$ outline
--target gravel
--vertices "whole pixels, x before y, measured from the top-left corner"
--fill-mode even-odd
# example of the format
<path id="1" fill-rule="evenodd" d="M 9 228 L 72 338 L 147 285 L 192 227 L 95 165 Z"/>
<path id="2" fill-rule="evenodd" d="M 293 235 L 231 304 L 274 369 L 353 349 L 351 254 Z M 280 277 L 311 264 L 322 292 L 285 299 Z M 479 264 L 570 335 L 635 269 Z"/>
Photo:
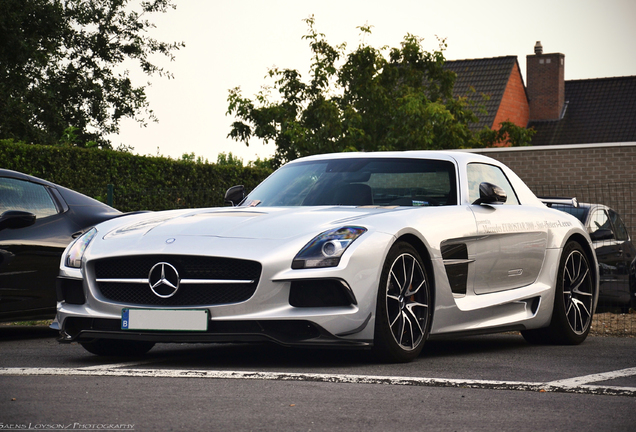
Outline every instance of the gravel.
<path id="1" fill-rule="evenodd" d="M 601 336 L 613 336 L 636 337 L 636 313 L 633 309 L 628 313 L 622 313 L 620 314 L 607 312 L 603 313 L 598 313 L 594 315 L 591 328 L 590 335 Z"/>

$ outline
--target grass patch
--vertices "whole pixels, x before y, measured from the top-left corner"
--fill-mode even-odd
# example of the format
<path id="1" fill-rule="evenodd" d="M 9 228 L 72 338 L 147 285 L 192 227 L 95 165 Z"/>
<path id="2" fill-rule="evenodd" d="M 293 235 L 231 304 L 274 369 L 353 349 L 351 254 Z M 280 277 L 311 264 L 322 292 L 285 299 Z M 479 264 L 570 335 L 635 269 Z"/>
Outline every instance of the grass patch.
<path id="1" fill-rule="evenodd" d="M 0 323 L 0 326 L 49 326 L 52 322 L 54 320 L 33 320 L 29 321 L 20 321 L 10 322 Z"/>

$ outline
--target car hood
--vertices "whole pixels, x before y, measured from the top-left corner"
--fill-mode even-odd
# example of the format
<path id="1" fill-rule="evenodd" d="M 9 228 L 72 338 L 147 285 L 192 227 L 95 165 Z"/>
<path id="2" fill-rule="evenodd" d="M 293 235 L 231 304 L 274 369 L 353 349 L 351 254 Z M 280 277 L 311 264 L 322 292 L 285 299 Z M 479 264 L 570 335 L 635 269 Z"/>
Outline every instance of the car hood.
<path id="1" fill-rule="evenodd" d="M 300 207 L 286 208 L 271 207 L 269 208 L 233 208 L 203 209 L 152 213 L 140 218 L 138 214 L 133 220 L 125 217 L 119 219 L 120 223 L 104 236 L 104 240 L 122 237 L 149 237 L 206 236 L 227 238 L 264 239 L 280 240 L 294 237 L 308 233 L 314 233 L 339 226 L 368 223 L 370 218 L 389 212 L 404 211 L 409 207 Z"/>

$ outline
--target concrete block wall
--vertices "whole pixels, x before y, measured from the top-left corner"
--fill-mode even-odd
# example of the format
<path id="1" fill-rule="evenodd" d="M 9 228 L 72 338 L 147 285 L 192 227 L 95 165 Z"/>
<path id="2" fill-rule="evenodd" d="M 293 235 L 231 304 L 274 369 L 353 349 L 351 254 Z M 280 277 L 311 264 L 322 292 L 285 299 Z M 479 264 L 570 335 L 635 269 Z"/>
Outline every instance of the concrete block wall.
<path id="1" fill-rule="evenodd" d="M 528 184 L 571 184 L 578 185 L 636 182 L 636 143 L 573 145 L 484 149 L 474 151 L 498 160 L 510 167 L 514 171 Z"/>
<path id="2" fill-rule="evenodd" d="M 636 143 L 595 144 L 479 149 L 472 151 L 491 157 L 504 163 L 514 171 L 538 194 L 553 191 L 552 193 L 573 194 L 582 202 L 598 202 L 608 205 L 618 211 L 628 227 L 632 239 L 636 240 Z"/>

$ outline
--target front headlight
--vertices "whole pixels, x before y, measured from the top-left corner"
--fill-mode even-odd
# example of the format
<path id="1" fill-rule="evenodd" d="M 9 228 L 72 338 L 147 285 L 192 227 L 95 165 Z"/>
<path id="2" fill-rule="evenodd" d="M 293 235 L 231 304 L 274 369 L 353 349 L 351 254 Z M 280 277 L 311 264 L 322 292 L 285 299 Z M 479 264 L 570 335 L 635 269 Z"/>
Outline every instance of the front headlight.
<path id="1" fill-rule="evenodd" d="M 292 262 L 292 269 L 297 269 L 327 267 L 334 267 L 338 265 L 341 257 L 350 244 L 367 230 L 366 228 L 352 226 L 354 227 L 344 227 L 324 232 L 316 237 L 301 249 Z"/>
<path id="2" fill-rule="evenodd" d="M 97 234 L 97 228 L 91 228 L 91 229 L 78 238 L 77 238 L 69 249 L 65 257 L 64 262 L 65 266 L 73 268 L 81 268 L 81 264 L 84 253 L 89 244 Z"/>

